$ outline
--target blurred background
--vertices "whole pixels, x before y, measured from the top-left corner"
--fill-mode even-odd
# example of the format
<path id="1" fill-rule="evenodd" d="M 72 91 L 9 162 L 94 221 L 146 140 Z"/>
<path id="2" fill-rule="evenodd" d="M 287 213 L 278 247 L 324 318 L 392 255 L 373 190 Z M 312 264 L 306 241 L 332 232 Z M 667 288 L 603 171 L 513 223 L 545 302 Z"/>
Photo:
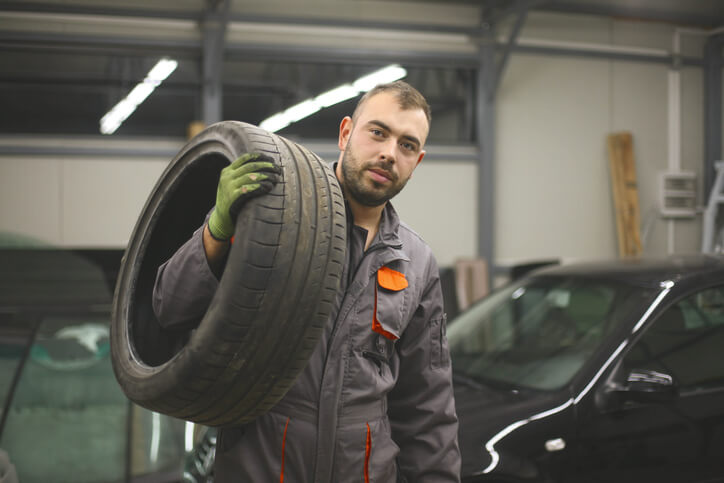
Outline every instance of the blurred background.
<path id="1" fill-rule="evenodd" d="M 722 159 L 724 8 L 719 0 L 158 0 L 3 0 L 0 4 L 0 395 L 0 478 L 8 468 L 5 451 L 24 481 L 192 481 L 210 464 L 204 445 L 214 439 L 201 428 L 144 410 L 127 401 L 113 379 L 108 354 L 109 313 L 118 266 L 140 211 L 162 172 L 185 143 L 201 129 L 224 119 L 261 125 L 305 146 L 331 162 L 338 158 L 337 133 L 341 118 L 351 113 L 359 97 L 377 81 L 400 77 L 418 88 L 430 102 L 433 120 L 425 160 L 394 204 L 403 219 L 430 244 L 441 265 L 448 311 L 451 315 L 505 281 L 543 264 L 580 260 L 669 255 L 720 250 L 722 243 L 717 195 L 724 186 L 715 164 Z"/>
<path id="2" fill-rule="evenodd" d="M 0 229 L 7 239 L 23 238 L 54 246 L 81 248 L 124 248 L 142 205 L 161 172 L 197 127 L 230 119 L 258 124 L 276 113 L 393 64 L 404 68 L 404 79 L 420 89 L 432 105 L 433 123 L 425 160 L 406 190 L 393 202 L 402 216 L 430 243 L 443 267 L 461 258 L 483 258 L 498 271 L 532 260 L 617 257 L 620 253 L 607 138 L 613 133 L 630 132 L 636 173 L 641 253 L 655 256 L 702 250 L 702 213 L 716 175 L 714 162 L 722 157 L 722 30 L 724 10 L 718 0 L 479 0 L 475 1 L 273 0 L 160 0 L 155 2 L 99 0 L 25 0 L 0 3 Z M 358 94 L 281 128 L 278 133 L 305 145 L 330 161 L 337 159 L 336 135 L 340 119 L 353 110 Z M 162 58 L 173 60 L 177 67 L 144 98 L 112 134 L 101 134 L 101 118 L 133 90 Z M 666 209 L 664 176 L 682 174 L 687 194 Z"/>

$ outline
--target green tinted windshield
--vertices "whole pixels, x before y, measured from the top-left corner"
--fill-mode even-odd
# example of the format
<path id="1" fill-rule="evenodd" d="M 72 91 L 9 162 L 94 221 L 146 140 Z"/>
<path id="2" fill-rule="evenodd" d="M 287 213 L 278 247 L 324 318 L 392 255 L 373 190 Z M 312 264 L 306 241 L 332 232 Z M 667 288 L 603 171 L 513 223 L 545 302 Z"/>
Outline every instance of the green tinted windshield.
<path id="1" fill-rule="evenodd" d="M 521 282 L 496 292 L 450 322 L 447 333 L 454 370 L 459 374 L 484 382 L 490 382 L 519 387 L 547 390 L 559 388 L 570 380 L 618 323 L 634 315 L 632 311 L 640 309 L 643 300 L 650 300 L 649 291 L 621 284 L 576 278 L 546 277 Z"/>
<path id="2" fill-rule="evenodd" d="M 25 357 L 27 357 L 28 345 L 32 336 L 32 328 L 26 324 L 17 322 L 10 314 L 0 314 L 0 324 L 3 328 L 0 331 L 0 422 L 7 416 L 3 412 L 13 389 L 17 383 L 18 375 L 18 371 Z"/>
<path id="3" fill-rule="evenodd" d="M 22 483 L 106 483 L 127 481 L 127 476 L 150 478 L 146 481 L 172 481 L 161 477 L 171 475 L 180 480 L 187 450 L 185 422 L 148 411 L 130 403 L 116 381 L 111 366 L 109 330 L 109 314 L 102 312 L 97 314 L 52 315 L 34 316 L 32 320 L 6 321 L 0 327 L 0 385 L 8 409 L 0 436 L 0 448 L 8 454 Z M 32 341 L 30 327 L 38 325 Z"/>

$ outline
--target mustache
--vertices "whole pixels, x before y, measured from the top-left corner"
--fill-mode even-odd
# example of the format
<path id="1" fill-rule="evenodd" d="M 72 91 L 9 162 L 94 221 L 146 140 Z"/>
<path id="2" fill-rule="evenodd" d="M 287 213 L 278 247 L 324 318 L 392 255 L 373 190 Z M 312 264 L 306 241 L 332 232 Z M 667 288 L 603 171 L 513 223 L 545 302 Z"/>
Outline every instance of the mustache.
<path id="1" fill-rule="evenodd" d="M 368 163 L 365 169 L 370 170 L 374 169 L 375 170 L 382 171 L 386 174 L 389 179 L 393 181 L 397 181 L 398 177 L 394 171 L 392 162 L 383 160 L 383 161 Z"/>

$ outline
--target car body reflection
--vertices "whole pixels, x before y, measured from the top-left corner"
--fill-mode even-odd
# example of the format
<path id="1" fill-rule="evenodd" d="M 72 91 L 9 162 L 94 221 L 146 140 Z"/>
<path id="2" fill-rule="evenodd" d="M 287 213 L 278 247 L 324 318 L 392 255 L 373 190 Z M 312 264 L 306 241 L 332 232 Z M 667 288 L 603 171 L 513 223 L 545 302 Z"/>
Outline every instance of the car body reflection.
<path id="1" fill-rule="evenodd" d="M 724 356 L 719 344 L 724 344 L 724 264 L 720 258 L 697 256 L 666 260 L 575 265 L 543 269 L 491 295 L 449 323 L 448 334 L 454 373 L 464 481 L 539 481 L 562 482 L 599 481 L 713 481 L 724 476 L 724 464 L 719 456 L 724 450 Z"/>

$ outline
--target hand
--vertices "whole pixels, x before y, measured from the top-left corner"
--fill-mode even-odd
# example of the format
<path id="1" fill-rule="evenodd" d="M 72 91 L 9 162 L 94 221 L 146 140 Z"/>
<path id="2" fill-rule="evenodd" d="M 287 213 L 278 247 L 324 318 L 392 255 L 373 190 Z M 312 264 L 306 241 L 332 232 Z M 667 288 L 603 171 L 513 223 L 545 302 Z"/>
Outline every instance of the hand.
<path id="1" fill-rule="evenodd" d="M 244 203 L 249 199 L 269 192 L 278 181 L 281 171 L 268 156 L 257 153 L 248 153 L 243 155 L 222 170 L 217 189 L 216 204 L 208 222 L 209 233 L 217 240 L 224 241 L 230 239 L 234 232 L 235 218 Z"/>

